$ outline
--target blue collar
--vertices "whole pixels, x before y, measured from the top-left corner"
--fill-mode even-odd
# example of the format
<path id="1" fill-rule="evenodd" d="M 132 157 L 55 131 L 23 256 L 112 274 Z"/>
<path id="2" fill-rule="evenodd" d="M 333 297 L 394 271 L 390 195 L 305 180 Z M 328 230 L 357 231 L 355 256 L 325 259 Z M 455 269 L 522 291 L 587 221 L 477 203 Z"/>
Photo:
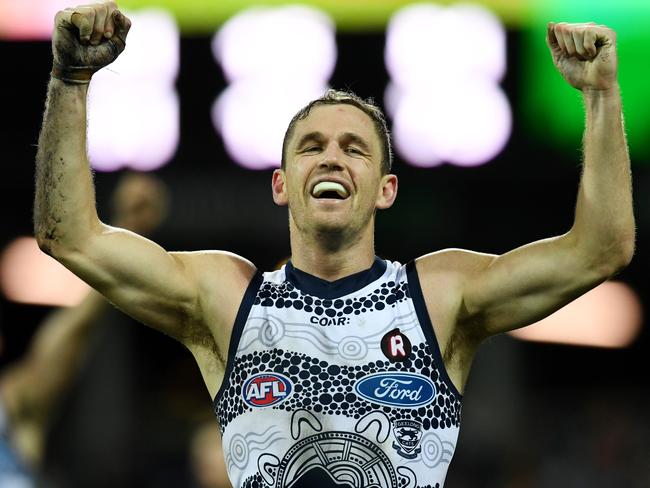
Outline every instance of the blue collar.
<path id="1" fill-rule="evenodd" d="M 304 293 L 324 299 L 335 299 L 356 292 L 381 277 L 384 273 L 387 267 L 386 262 L 376 256 L 373 265 L 367 269 L 331 282 L 317 277 L 296 268 L 292 265 L 291 260 L 288 261 L 285 268 L 286 277 L 289 282 Z"/>

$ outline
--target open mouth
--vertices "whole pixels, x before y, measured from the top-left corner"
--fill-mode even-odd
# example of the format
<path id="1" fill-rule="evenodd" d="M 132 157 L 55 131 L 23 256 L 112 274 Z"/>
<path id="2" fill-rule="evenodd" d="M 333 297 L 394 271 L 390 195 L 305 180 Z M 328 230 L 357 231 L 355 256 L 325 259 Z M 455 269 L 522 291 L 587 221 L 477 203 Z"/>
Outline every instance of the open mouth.
<path id="1" fill-rule="evenodd" d="M 349 193 L 347 189 L 341 184 L 337 182 L 325 181 L 319 183 L 315 185 L 312 191 L 312 196 L 317 199 L 331 199 L 344 200 L 349 197 Z"/>

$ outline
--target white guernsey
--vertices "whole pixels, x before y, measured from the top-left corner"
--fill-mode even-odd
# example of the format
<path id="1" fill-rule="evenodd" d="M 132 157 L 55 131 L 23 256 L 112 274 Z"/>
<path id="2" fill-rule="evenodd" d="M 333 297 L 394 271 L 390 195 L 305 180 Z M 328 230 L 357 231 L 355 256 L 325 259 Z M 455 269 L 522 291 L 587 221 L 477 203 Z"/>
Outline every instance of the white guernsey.
<path id="1" fill-rule="evenodd" d="M 330 283 L 303 272 L 288 263 L 282 270 L 257 275 L 246 292 L 232 336 L 225 380 L 215 400 L 215 409 L 221 425 L 227 466 L 233 486 L 293 488 L 307 487 L 388 488 L 442 487 L 454 451 L 459 429 L 461 396 L 447 376 L 425 307 L 415 267 L 377 259 L 370 269 Z"/>

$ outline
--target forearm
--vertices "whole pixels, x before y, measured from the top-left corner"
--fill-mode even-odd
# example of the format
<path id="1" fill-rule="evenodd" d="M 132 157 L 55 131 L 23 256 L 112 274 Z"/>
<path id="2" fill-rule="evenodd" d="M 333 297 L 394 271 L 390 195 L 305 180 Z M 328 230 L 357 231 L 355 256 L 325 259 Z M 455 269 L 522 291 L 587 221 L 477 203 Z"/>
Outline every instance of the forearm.
<path id="1" fill-rule="evenodd" d="M 42 249 L 50 254 L 56 254 L 60 248 L 70 250 L 79 245 L 98 222 L 95 206 L 95 197 L 91 174 L 86 153 L 86 107 L 87 85 L 68 85 L 56 79 L 51 79 L 49 86 L 46 107 L 36 160 L 36 184 L 34 208 L 34 217 L 35 235 Z"/>
<path id="2" fill-rule="evenodd" d="M 88 350 L 93 329 L 103 313 L 109 306 L 107 301 L 97 292 L 91 291 L 79 306 L 60 309 L 50 314 L 38 329 L 28 351 L 22 359 L 14 364 L 5 372 L 0 380 L 0 387 L 6 407 L 15 425 L 23 423 L 43 427 L 47 424 L 53 411 L 78 373 Z"/>
<path id="3" fill-rule="evenodd" d="M 31 392 L 29 399 L 36 410 L 43 409 L 48 410 L 67 388 L 78 372 L 88 349 L 92 332 L 103 314 L 110 306 L 104 297 L 92 290 L 79 305 L 60 309 L 50 314 L 39 328 L 23 363 L 25 368 L 30 370 L 30 376 L 36 379 L 32 389 L 25 389 Z"/>
<path id="4" fill-rule="evenodd" d="M 628 263 L 633 253 L 635 230 L 632 202 L 632 191 L 630 162 L 624 130 L 619 87 L 615 86 L 609 91 L 589 91 L 584 94 L 586 109 L 586 126 L 584 138 L 584 165 L 576 209 L 575 223 L 572 230 L 584 247 L 588 248 L 591 253 L 603 255 L 617 268 Z"/>
<path id="5" fill-rule="evenodd" d="M 68 363 L 75 363 L 77 358 L 87 349 L 87 343 L 90 332 L 104 312 L 110 307 L 106 299 L 98 292 L 91 290 L 81 303 L 75 306 L 61 308 L 51 313 L 44 321 L 37 331 L 27 355 L 34 364 L 42 365 L 43 373 L 53 369 L 66 371 Z"/>

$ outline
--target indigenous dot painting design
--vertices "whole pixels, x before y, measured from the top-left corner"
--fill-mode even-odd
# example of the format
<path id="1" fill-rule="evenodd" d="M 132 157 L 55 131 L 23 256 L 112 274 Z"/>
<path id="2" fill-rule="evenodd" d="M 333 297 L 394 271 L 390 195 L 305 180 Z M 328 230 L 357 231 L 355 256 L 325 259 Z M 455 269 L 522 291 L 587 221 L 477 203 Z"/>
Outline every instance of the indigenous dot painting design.
<path id="1" fill-rule="evenodd" d="M 292 437 L 297 441 L 284 455 L 282 459 L 273 454 L 267 453 L 260 456 L 257 461 L 260 473 L 246 479 L 242 486 L 258 486 L 280 488 L 340 488 L 418 488 L 416 473 L 407 466 L 395 467 L 380 446 L 387 441 L 390 422 L 385 414 L 378 412 L 370 413 L 357 421 L 353 431 L 323 431 L 323 426 L 315 415 L 307 410 L 299 409 L 292 414 L 290 429 Z M 312 435 L 301 437 L 302 429 L 311 431 Z"/>
<path id="2" fill-rule="evenodd" d="M 414 266 L 376 259 L 372 268 L 334 286 L 297 270 L 267 272 L 247 291 L 232 335 L 236 349 L 230 351 L 227 375 L 214 403 L 222 434 L 227 467 L 231 478 L 238 488 L 441 488 L 455 448 L 460 422 L 461 397 L 446 373 L 424 302 Z M 390 333 L 403 335 L 412 347 L 396 361 L 382 347 L 382 338 Z"/>
<path id="3" fill-rule="evenodd" d="M 257 474 L 245 480 L 243 484 L 242 483 L 242 488 L 265 488 L 268 486 L 263 480 L 261 475 Z M 415 488 L 441 488 L 441 484 L 437 483 L 434 485 L 430 485 L 418 486 Z M 400 482 L 400 488 L 405 488 L 408 483 L 405 479 Z"/>
<path id="4" fill-rule="evenodd" d="M 460 426 L 460 402 L 442 379 L 438 370 L 432 363 L 431 352 L 426 344 L 413 346 L 411 358 L 399 363 L 391 363 L 387 361 L 376 361 L 354 367 L 340 366 L 302 354 L 279 350 L 247 354 L 237 358 L 232 371 L 230 383 L 215 408 L 223 432 L 232 419 L 252 409 L 244 403 L 241 386 L 250 376 L 265 372 L 272 372 L 284 375 L 293 383 L 295 394 L 275 408 L 290 411 L 303 408 L 322 414 L 346 415 L 356 419 L 372 411 L 384 411 L 391 420 L 410 419 L 422 421 L 423 430 L 456 427 Z M 376 404 L 359 397 L 354 390 L 354 383 L 375 371 L 381 371 L 388 368 L 393 371 L 419 373 L 431 379 L 435 385 L 437 393 L 435 400 L 429 405 L 411 409 L 396 409 Z"/>
<path id="5" fill-rule="evenodd" d="M 304 294 L 291 283 L 287 281 L 280 284 L 264 282 L 260 288 L 253 304 L 264 307 L 285 308 L 290 308 L 333 318 L 348 315 L 359 315 L 368 311 L 383 310 L 388 307 L 394 307 L 398 303 L 410 298 L 407 282 L 396 283 L 392 281 L 383 284 L 368 295 L 361 297 L 342 299 L 322 299 Z"/>
<path id="6" fill-rule="evenodd" d="M 245 480 L 242 485 L 242 488 L 267 488 L 269 485 L 265 483 L 264 478 L 259 474 L 250 477 Z M 437 483 L 434 485 L 419 485 L 415 488 L 441 488 L 441 484 Z M 399 483 L 399 488 L 407 488 L 408 482 L 407 478 L 402 478 Z M 348 488 L 348 486 L 342 485 L 344 488 Z M 314 488 L 322 488 L 320 487 L 311 487 Z"/>

